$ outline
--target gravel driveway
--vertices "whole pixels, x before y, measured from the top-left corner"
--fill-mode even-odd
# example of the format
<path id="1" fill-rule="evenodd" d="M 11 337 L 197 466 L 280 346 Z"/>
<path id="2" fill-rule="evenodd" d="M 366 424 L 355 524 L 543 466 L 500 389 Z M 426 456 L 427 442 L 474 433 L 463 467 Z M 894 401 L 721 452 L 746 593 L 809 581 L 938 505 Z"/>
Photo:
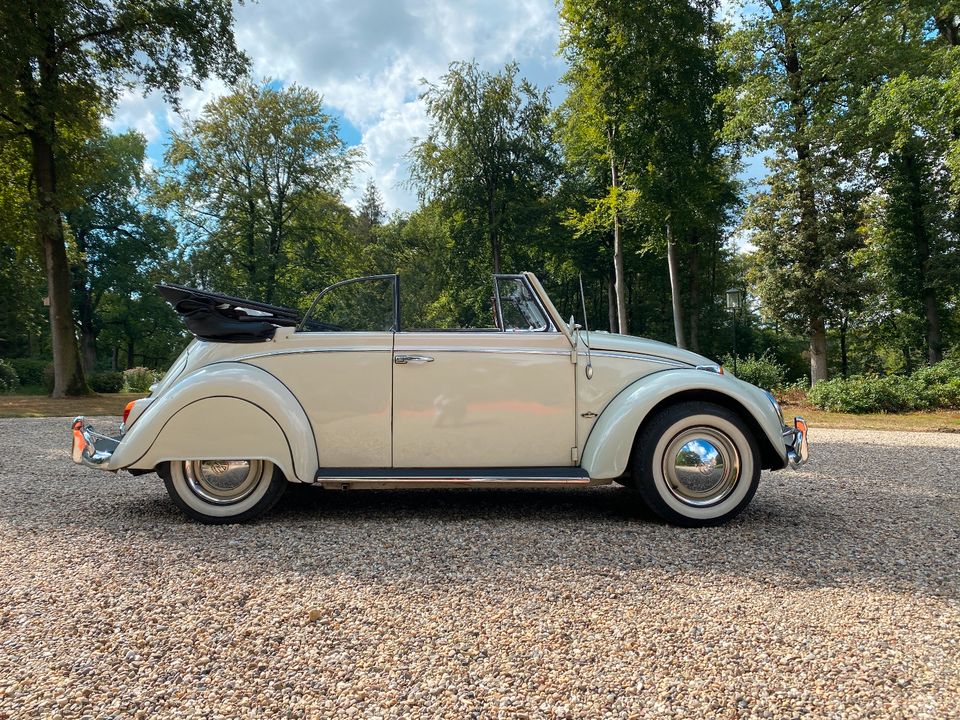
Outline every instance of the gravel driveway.
<path id="1" fill-rule="evenodd" d="M 766 474 L 751 508 L 730 526 L 701 530 L 673 529 L 635 511 L 626 490 L 346 492 L 298 488 L 266 520 L 244 527 L 204 527 L 181 518 L 156 477 L 113 476 L 71 465 L 66 419 L 0 420 L 0 718 L 74 717 L 450 717 L 715 717 L 960 718 L 960 435 L 816 430 L 806 471 Z"/>

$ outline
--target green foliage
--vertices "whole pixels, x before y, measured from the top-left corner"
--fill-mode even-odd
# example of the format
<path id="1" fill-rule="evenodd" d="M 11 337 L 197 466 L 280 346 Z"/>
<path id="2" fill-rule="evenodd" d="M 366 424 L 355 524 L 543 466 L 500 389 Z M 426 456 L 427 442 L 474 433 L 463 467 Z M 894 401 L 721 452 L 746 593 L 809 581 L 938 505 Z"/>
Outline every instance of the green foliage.
<path id="1" fill-rule="evenodd" d="M 733 159 L 717 140 L 723 117 L 715 97 L 727 79 L 717 63 L 718 28 L 707 5 L 676 0 L 655 4 L 611 2 L 607 0 L 565 0 L 559 5 L 563 35 L 560 49 L 570 66 L 563 79 L 570 91 L 557 113 L 558 137 L 564 149 L 570 174 L 577 180 L 580 192 L 565 207 L 564 222 L 574 234 L 609 252 L 616 276 L 614 291 L 625 316 L 610 323 L 612 329 L 639 331 L 650 319 L 641 307 L 639 317 L 628 323 L 634 311 L 628 298 L 629 278 L 635 255 L 656 253 L 655 275 L 664 275 L 668 267 L 664 257 L 669 233 L 681 258 L 682 272 L 690 281 L 673 289 L 689 307 L 691 347 L 699 347 L 700 320 L 712 314 L 715 292 L 707 293 L 701 278 L 701 268 L 722 255 L 722 229 L 736 200 L 732 179 Z"/>
<path id="2" fill-rule="evenodd" d="M 9 358 L 4 361 L 12 366 L 16 372 L 20 382 L 21 386 L 44 386 L 44 370 L 49 364 L 49 360 L 44 360 L 25 358 Z"/>
<path id="3" fill-rule="evenodd" d="M 808 392 L 808 399 L 816 407 L 830 411 L 854 413 L 877 413 L 960 407 L 960 358 L 948 358 L 942 362 L 919 370 L 908 376 L 855 376 L 845 379 L 839 378 L 818 383 Z"/>
<path id="4" fill-rule="evenodd" d="M 190 258 L 191 268 L 200 283 L 226 292 L 267 302 L 297 303 L 304 288 L 296 282 L 302 255 L 322 255 L 317 259 L 332 264 L 348 243 L 332 220 L 341 210 L 339 191 L 360 158 L 358 149 L 348 149 L 339 134 L 337 121 L 325 111 L 319 92 L 294 84 L 279 89 L 268 79 L 259 84 L 247 80 L 231 94 L 209 102 L 198 119 L 187 121 L 182 131 L 174 132 L 165 157 L 166 164 L 156 200 L 181 220 L 180 229 L 196 239 Z"/>
<path id="5" fill-rule="evenodd" d="M 42 385 L 45 391 L 49 393 L 53 391 L 55 384 L 55 372 L 53 363 L 47 361 L 44 365 L 42 376 Z"/>
<path id="6" fill-rule="evenodd" d="M 143 91 L 158 90 L 175 103 L 181 85 L 200 87 L 201 81 L 214 74 L 233 82 L 245 70 L 246 58 L 236 47 L 232 29 L 233 17 L 231 0 L 69 0 L 51 3 L 0 3 L 0 118 L 0 139 L 26 139 L 29 145 L 30 171 L 28 183 L 20 188 L 29 192 L 37 248 L 42 248 L 47 279 L 56 394 L 82 394 L 87 392 L 72 321 L 70 269 L 62 213 L 69 205 L 70 153 L 85 139 L 97 133 L 102 115 L 107 114 L 121 93 L 138 83 Z"/>
<path id="7" fill-rule="evenodd" d="M 876 413 L 897 412 L 909 409 L 911 404 L 901 378 L 890 376 L 853 376 L 849 378 L 837 378 L 817 383 L 811 389 L 808 394 L 809 401 L 818 408 L 835 412 L 858 413 Z"/>
<path id="8" fill-rule="evenodd" d="M 151 385 L 158 381 L 158 376 L 156 372 L 146 367 L 135 367 L 126 370 L 122 373 L 124 390 L 128 392 L 148 392 Z"/>
<path id="9" fill-rule="evenodd" d="M 786 368 L 777 361 L 774 356 L 766 351 L 759 356 L 752 354 L 737 358 L 737 366 L 736 376 L 740 379 L 767 390 L 780 389 L 786 385 Z M 732 372 L 734 365 L 732 355 L 727 355 L 722 358 L 722 364 L 727 372 Z"/>
<path id="10" fill-rule="evenodd" d="M 470 286 L 472 278 L 485 278 L 492 272 L 510 272 L 515 250 L 534 239 L 547 207 L 542 201 L 558 177 L 558 163 L 548 124 L 549 96 L 524 79 L 517 79 L 518 65 L 509 63 L 498 73 L 485 72 L 474 62 L 453 62 L 439 84 L 428 84 L 422 96 L 431 122 L 429 136 L 416 141 L 410 152 L 411 179 L 424 203 L 439 202 L 450 220 L 450 231 L 464 260 L 459 273 L 461 281 Z"/>
<path id="11" fill-rule="evenodd" d="M 90 389 L 99 393 L 117 393 L 123 390 L 124 381 L 122 372 L 98 372 L 90 376 Z"/>
<path id="12" fill-rule="evenodd" d="M 6 360 L 0 358 L 0 393 L 11 392 L 20 386 L 20 381 L 17 373 L 14 367 Z"/>

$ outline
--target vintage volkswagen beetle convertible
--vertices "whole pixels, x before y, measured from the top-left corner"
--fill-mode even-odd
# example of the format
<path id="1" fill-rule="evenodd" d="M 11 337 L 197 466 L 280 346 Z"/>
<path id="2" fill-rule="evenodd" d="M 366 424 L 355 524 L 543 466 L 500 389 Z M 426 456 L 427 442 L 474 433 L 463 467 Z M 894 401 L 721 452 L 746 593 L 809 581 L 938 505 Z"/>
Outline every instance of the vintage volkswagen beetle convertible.
<path id="1" fill-rule="evenodd" d="M 238 522 L 259 516 L 274 506 L 289 481 L 335 489 L 457 487 L 552 487 L 619 483 L 629 486 L 665 521 L 686 526 L 717 525 L 737 515 L 754 496 L 762 470 L 801 465 L 807 458 L 807 427 L 799 417 L 787 428 L 772 394 L 729 375 L 705 357 L 661 343 L 623 335 L 587 332 L 561 318 L 534 274 L 495 275 L 493 301 L 496 327 L 448 331 L 407 329 L 400 325 L 399 277 L 386 275 L 349 280 L 322 290 L 307 313 L 172 285 L 157 286 L 196 336 L 148 397 L 127 405 L 119 438 L 100 435 L 81 416 L 73 422 L 73 461 L 106 471 L 158 472 L 173 500 L 188 516 L 207 523 Z"/>

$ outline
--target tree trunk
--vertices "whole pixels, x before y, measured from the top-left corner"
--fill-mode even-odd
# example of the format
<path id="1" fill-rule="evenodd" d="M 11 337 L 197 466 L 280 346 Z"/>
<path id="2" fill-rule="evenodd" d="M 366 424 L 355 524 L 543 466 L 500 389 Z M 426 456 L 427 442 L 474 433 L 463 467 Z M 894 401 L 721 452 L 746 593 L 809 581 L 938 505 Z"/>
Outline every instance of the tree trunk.
<path id="1" fill-rule="evenodd" d="M 129 369 L 135 367 L 135 356 L 134 352 L 135 348 L 133 340 L 128 338 L 127 342 L 126 357 L 126 368 Z"/>
<path id="2" fill-rule="evenodd" d="M 848 318 L 845 314 L 841 321 L 839 329 L 840 350 L 841 358 L 841 375 L 844 379 L 848 377 L 848 353 L 847 342 Z"/>
<path id="3" fill-rule="evenodd" d="M 814 317 L 810 322 L 810 352 L 811 374 L 811 385 L 828 379 L 827 360 L 827 347 L 825 325 L 823 318 Z"/>
<path id="4" fill-rule="evenodd" d="M 71 305 L 71 280 L 60 211 L 56 195 L 57 187 L 54 152 L 50 139 L 53 135 L 52 124 L 46 134 L 38 131 L 30 133 L 32 153 L 32 169 L 36 185 L 36 217 L 38 238 L 42 247 L 47 284 L 55 383 L 51 397 L 61 397 L 88 393 L 78 351 Z"/>
<path id="5" fill-rule="evenodd" d="M 797 165 L 797 189 L 800 206 L 800 224 L 799 231 L 802 242 L 803 262 L 806 267 L 822 267 L 823 250 L 820 240 L 816 193 L 811 165 L 811 146 L 806 138 L 808 123 L 808 113 L 802 68 L 796 44 L 788 32 L 789 24 L 784 37 L 785 52 L 783 59 L 790 96 L 789 101 L 794 124 L 793 136 Z M 808 303 L 808 317 L 810 332 L 811 378 L 812 384 L 827 379 L 827 350 L 824 317 L 824 298 L 813 288 L 813 296 Z M 781 6 L 783 13 L 792 19 L 794 15 L 792 0 L 782 0 Z"/>
<path id="6" fill-rule="evenodd" d="M 903 162 L 911 189 L 910 194 L 911 231 L 917 252 L 917 262 L 918 284 L 920 288 L 926 328 L 925 339 L 929 364 L 935 364 L 943 359 L 940 313 L 940 304 L 931 276 L 931 272 L 933 261 L 930 243 L 930 234 L 924 215 L 924 191 L 921 164 L 917 162 L 914 150 L 907 146 L 902 154 Z"/>
<path id="7" fill-rule="evenodd" d="M 695 238 L 691 246 L 689 286 L 689 316 L 688 320 L 689 326 L 690 349 L 695 352 L 700 353 L 699 333 L 700 307 L 700 296 L 701 282 L 700 278 L 701 250 L 699 239 Z"/>
<path id="8" fill-rule="evenodd" d="M 942 339 L 940 321 L 940 311 L 935 293 L 932 287 L 926 287 L 924 291 L 923 298 L 926 323 L 926 338 L 928 363 L 932 365 L 943 360 Z"/>
<path id="9" fill-rule="evenodd" d="M 667 255 L 670 280 L 673 317 L 676 347 L 681 348 L 686 347 L 683 329 L 683 318 L 679 282 L 679 270 L 675 244 L 669 221 L 667 227 Z"/>
<path id="10" fill-rule="evenodd" d="M 624 261 L 619 212 L 615 206 L 613 216 L 614 267 L 615 292 L 617 312 L 617 333 L 627 334 L 629 330 L 626 299 Z M 608 142 L 610 151 L 611 185 L 616 198 L 619 188 L 619 176 L 613 146 L 613 131 L 608 128 Z"/>
<path id="11" fill-rule="evenodd" d="M 88 375 L 94 372 L 96 367 L 96 328 L 94 322 L 94 303 L 89 284 L 89 273 L 85 259 L 73 267 L 73 286 L 74 296 L 80 300 L 77 310 L 80 332 L 80 350 L 84 372 Z M 87 249 L 85 236 L 81 233 L 76 235 L 75 239 L 80 255 L 85 257 Z"/>
<path id="12" fill-rule="evenodd" d="M 608 308 L 609 329 L 612 334 L 618 331 L 617 308 L 617 300 L 615 287 L 616 283 L 615 273 L 615 269 L 611 266 L 609 277 L 607 282 Z"/>

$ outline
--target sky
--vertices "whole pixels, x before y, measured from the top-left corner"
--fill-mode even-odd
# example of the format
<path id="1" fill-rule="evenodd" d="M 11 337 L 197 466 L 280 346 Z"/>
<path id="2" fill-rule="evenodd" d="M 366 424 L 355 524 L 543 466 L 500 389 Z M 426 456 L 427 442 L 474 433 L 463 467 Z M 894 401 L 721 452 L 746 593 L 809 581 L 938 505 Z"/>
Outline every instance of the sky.
<path id="1" fill-rule="evenodd" d="M 475 59 L 484 70 L 496 71 L 515 59 L 521 74 L 540 87 L 552 86 L 555 103 L 564 93 L 559 81 L 565 66 L 556 53 L 560 25 L 554 0 L 268 0 L 234 7 L 236 40 L 251 59 L 253 77 L 309 86 L 323 94 L 325 109 L 339 120 L 341 136 L 348 144 L 362 146 L 367 161 L 355 172 L 351 187 L 343 188 L 344 201 L 355 207 L 369 178 L 374 181 L 382 193 L 388 212 L 413 210 L 417 205 L 415 193 L 403 185 L 409 176 L 405 157 L 415 137 L 426 137 L 428 122 L 420 96 L 423 79 L 437 83 L 452 61 Z M 114 130 L 137 129 L 146 136 L 150 164 L 160 165 L 169 129 L 180 127 L 182 120 L 156 93 L 145 97 L 136 90 L 122 96 L 110 123 Z M 210 80 L 201 91 L 183 90 L 181 110 L 190 117 L 197 117 L 206 101 L 230 91 L 222 82 Z"/>

